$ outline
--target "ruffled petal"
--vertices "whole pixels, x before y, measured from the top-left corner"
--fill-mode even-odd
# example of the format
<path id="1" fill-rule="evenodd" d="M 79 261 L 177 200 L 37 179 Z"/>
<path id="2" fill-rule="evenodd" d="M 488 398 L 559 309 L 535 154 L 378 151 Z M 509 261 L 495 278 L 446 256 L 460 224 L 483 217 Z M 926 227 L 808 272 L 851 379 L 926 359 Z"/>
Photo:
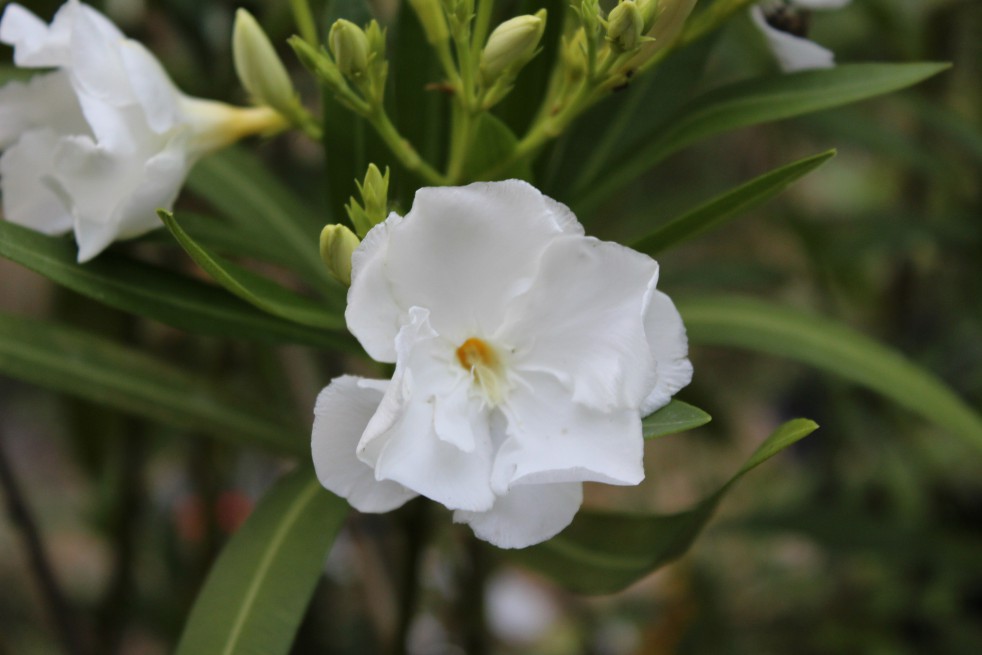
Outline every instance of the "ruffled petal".
<path id="1" fill-rule="evenodd" d="M 406 311 L 397 304 L 392 294 L 385 263 L 389 245 L 391 228 L 404 219 L 393 213 L 382 223 L 370 230 L 352 256 L 352 281 L 348 292 L 345 316 L 348 327 L 371 357 L 377 361 L 393 363 L 396 358 L 394 342 Z"/>
<path id="2" fill-rule="evenodd" d="M 123 68 L 126 74 L 126 79 L 136 100 L 145 114 L 148 126 L 155 132 L 161 134 L 171 129 L 179 122 L 181 117 L 179 100 L 180 94 L 159 62 L 142 44 L 132 40 L 126 40 L 119 45 L 119 52 Z"/>
<path id="3" fill-rule="evenodd" d="M 545 371 L 564 381 L 574 401 L 604 410 L 630 407 L 636 409 L 654 385 L 654 367 L 642 321 L 645 297 L 657 281 L 657 263 L 649 257 L 617 244 L 584 237 L 557 238 L 543 253 L 540 268 L 529 291 L 512 303 L 503 329 L 495 339 L 518 346 L 512 357 L 512 366 L 517 371 Z"/>
<path id="4" fill-rule="evenodd" d="M 59 134 L 88 134 L 89 130 L 67 75 L 62 71 L 36 75 L 26 82 L 13 81 L 0 88 L 0 150 L 9 147 L 23 133 L 32 129 L 47 128 Z"/>
<path id="5" fill-rule="evenodd" d="M 75 7 L 68 3 L 60 8 L 51 28 L 34 14 L 19 4 L 14 3 L 7 6 L 0 23 L 0 41 L 14 47 L 14 62 L 17 66 L 27 68 L 50 67 L 60 67 L 70 63 L 70 21 L 65 19 L 75 12 Z M 59 15 L 63 19 L 58 22 Z"/>
<path id="6" fill-rule="evenodd" d="M 542 250 L 556 237 L 575 228 L 568 210 L 557 214 L 558 203 L 549 201 L 535 188 L 521 181 L 511 180 L 497 183 L 478 183 L 456 188 L 424 188 L 417 192 L 412 209 L 404 219 L 389 226 L 391 236 L 386 254 L 385 273 L 397 304 L 404 310 L 416 305 L 430 309 L 432 326 L 443 336 L 458 344 L 473 336 L 492 334 L 499 326 L 508 306 L 516 296 L 526 289 L 537 268 Z"/>
<path id="7" fill-rule="evenodd" d="M 417 495 L 396 482 L 375 480 L 374 470 L 356 457 L 356 448 L 360 437 L 379 404 L 388 385 L 387 381 L 371 380 L 349 376 L 343 376 L 332 381 L 318 396 L 314 411 L 315 416 L 312 433 L 312 456 L 317 476 L 323 486 L 330 491 L 347 499 L 352 506 L 362 512 L 386 512 L 398 507 Z"/>
<path id="8" fill-rule="evenodd" d="M 638 408 L 601 411 L 570 401 L 568 390 L 549 374 L 535 373 L 524 376 L 525 386 L 515 389 L 501 409 L 507 418 L 507 438 L 496 454 L 492 476 L 492 488 L 500 495 L 516 485 L 582 481 L 593 481 L 619 485 L 634 485 L 643 480 L 643 440 Z"/>
<path id="9" fill-rule="evenodd" d="M 650 350 L 655 360 L 656 382 L 653 390 L 641 405 L 641 415 L 645 416 L 667 404 L 673 395 L 692 381 L 693 368 L 688 356 L 688 342 L 685 327 L 681 317 L 674 304 L 668 296 L 660 291 L 653 290 L 644 318 L 644 326 Z"/>
<path id="10" fill-rule="evenodd" d="M 3 192 L 2 196 L 4 217 L 11 222 L 51 235 L 66 233 L 72 226 L 72 216 L 60 198 L 42 182 L 52 173 L 55 152 L 62 138 L 50 129 L 27 131 L 14 146 L 6 150 L 0 158 L 0 184 Z"/>
<path id="11" fill-rule="evenodd" d="M 426 310 L 415 308 L 410 313 L 410 321 L 400 332 L 396 341 L 398 356 L 396 371 L 375 415 L 366 428 L 357 449 L 360 460 L 375 468 L 376 478 L 393 480 L 452 509 L 482 511 L 490 508 L 495 498 L 489 486 L 492 449 L 487 411 L 470 404 L 468 396 L 453 393 L 463 376 L 463 369 L 458 373 L 450 365 L 451 347 L 431 329 Z"/>
<path id="12" fill-rule="evenodd" d="M 763 12 L 759 6 L 749 8 L 752 20 L 765 37 L 771 50 L 774 54 L 783 71 L 790 73 L 803 70 L 829 68 L 834 66 L 834 54 L 829 50 L 811 41 L 774 28 L 766 22 Z"/>
<path id="13" fill-rule="evenodd" d="M 454 522 L 469 524 L 477 537 L 501 548 L 524 548 L 550 539 L 571 523 L 582 502 L 582 483 L 561 483 L 517 486 L 504 495 L 497 498 L 491 510 L 484 512 L 455 511 L 453 518 Z"/>

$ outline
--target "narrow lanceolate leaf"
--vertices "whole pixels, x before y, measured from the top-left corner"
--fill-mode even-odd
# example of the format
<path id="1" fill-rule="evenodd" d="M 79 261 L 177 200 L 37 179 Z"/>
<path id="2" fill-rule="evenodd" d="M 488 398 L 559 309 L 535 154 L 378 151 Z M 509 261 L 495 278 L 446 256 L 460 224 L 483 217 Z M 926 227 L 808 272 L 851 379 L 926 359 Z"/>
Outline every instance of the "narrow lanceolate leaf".
<path id="1" fill-rule="evenodd" d="M 619 163 L 607 170 L 603 178 L 574 190 L 572 206 L 579 212 L 591 212 L 612 193 L 632 181 L 669 155 L 684 147 L 712 136 L 747 126 L 771 122 L 852 103 L 913 85 L 946 69 L 950 65 L 941 63 L 911 63 L 907 64 L 850 64 L 828 69 L 767 77 L 734 84 L 710 92 L 686 105 L 673 117 L 644 136 L 639 136 L 634 142 L 642 145 L 630 153 L 626 153 Z"/>
<path id="2" fill-rule="evenodd" d="M 324 561 L 348 511 L 348 504 L 322 488 L 310 467 L 305 466 L 284 478 L 263 498 L 249 518 L 223 549 L 196 600 L 176 651 L 176 655 L 281 655 L 289 652 L 297 630 L 324 566 Z"/>
<path id="3" fill-rule="evenodd" d="M 919 367 L 897 352 L 842 325 L 821 317 L 776 306 L 757 300 L 721 297 L 683 300 L 679 305 L 691 343 L 743 348 L 788 358 L 811 365 L 867 387 L 982 449 L 982 417 L 931 373 Z"/>
<path id="4" fill-rule="evenodd" d="M 552 540 L 514 554 L 517 560 L 548 575 L 573 592 L 594 594 L 611 593 L 621 590 L 682 555 L 688 550 L 732 485 L 745 474 L 771 457 L 814 431 L 818 425 L 806 419 L 796 419 L 784 424 L 769 436 L 732 478 L 717 491 L 688 511 L 669 515 L 646 515 L 581 511 L 569 527 Z"/>
<path id="5" fill-rule="evenodd" d="M 290 262 L 310 280 L 329 285 L 335 285 L 321 263 L 318 251 L 318 238 L 320 229 L 328 220 L 313 214 L 297 196 L 274 177 L 260 161 L 242 148 L 233 147 L 206 157 L 193 168 L 187 183 L 189 188 L 207 200 L 242 231 L 243 235 L 256 241 L 265 249 L 276 249 L 280 256 Z"/>
<path id="6" fill-rule="evenodd" d="M 343 346 L 352 347 L 350 338 L 340 332 L 311 328 L 267 314 L 236 298 L 220 288 L 162 268 L 140 262 L 109 252 L 83 265 L 76 263 L 75 246 L 66 239 L 49 237 L 9 222 L 0 221 L 0 254 L 76 292 L 121 310 L 154 319 L 191 332 L 276 342 L 293 342 L 328 348 Z"/>
<path id="7" fill-rule="evenodd" d="M 0 313 L 0 374 L 5 375 L 82 398 L 134 415 L 189 430 L 208 433 L 241 445 L 258 445 L 286 453 L 302 455 L 308 451 L 309 436 L 296 424 L 265 410 L 263 404 L 230 397 L 211 384 L 189 373 L 146 355 L 76 329 Z"/>
<path id="8" fill-rule="evenodd" d="M 654 255 L 684 241 L 716 228 L 733 218 L 763 203 L 777 195 L 793 182 L 819 167 L 835 155 L 834 149 L 800 160 L 771 171 L 725 193 L 682 215 L 634 242 L 631 246 L 639 251 Z"/>
<path id="9" fill-rule="evenodd" d="M 161 210 L 157 212 L 161 219 L 180 244 L 196 263 L 221 285 L 247 302 L 273 315 L 304 325 L 331 330 L 341 330 L 345 328 L 344 318 L 339 311 L 333 311 L 323 302 L 318 302 L 304 297 L 284 288 L 270 280 L 234 264 L 206 250 L 184 231 L 171 213 Z"/>
<path id="10" fill-rule="evenodd" d="M 655 438 L 690 430 L 711 422 L 711 416 L 697 407 L 681 401 L 673 399 L 665 406 L 643 419 L 642 424 L 643 435 L 647 439 Z"/>

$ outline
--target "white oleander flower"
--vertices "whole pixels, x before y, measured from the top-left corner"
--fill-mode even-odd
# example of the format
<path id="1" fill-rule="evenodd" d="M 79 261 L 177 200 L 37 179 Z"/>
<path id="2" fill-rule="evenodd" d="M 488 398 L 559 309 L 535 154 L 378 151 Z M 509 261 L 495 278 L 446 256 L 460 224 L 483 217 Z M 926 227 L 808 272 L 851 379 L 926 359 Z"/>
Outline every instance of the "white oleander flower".
<path id="1" fill-rule="evenodd" d="M 56 69 L 38 74 L 26 82 L 11 82 L 0 89 L 0 183 L 3 193 L 3 212 L 6 219 L 48 234 L 60 234 L 74 229 L 81 263 L 91 259 L 115 240 L 135 237 L 161 225 L 154 211 L 158 208 L 170 209 L 192 165 L 202 155 L 247 135 L 283 127 L 283 118 L 268 108 L 241 108 L 185 96 L 175 87 L 157 60 L 139 43 L 127 38 L 102 14 L 77 0 L 70 0 L 59 9 L 49 26 L 18 3 L 7 6 L 0 23 L 0 42 L 14 46 L 14 63 L 21 68 Z"/>
<path id="2" fill-rule="evenodd" d="M 372 358 L 397 365 L 391 382 L 344 376 L 333 381 L 317 398 L 312 441 L 313 459 L 321 483 L 364 512 L 388 512 L 419 493 L 455 511 L 453 520 L 470 524 L 477 536 L 501 547 L 524 547 L 551 538 L 570 523 L 581 502 L 583 480 L 633 486 L 644 478 L 641 417 L 666 404 L 692 378 L 684 326 L 670 298 L 655 288 L 658 266 L 651 258 L 623 246 L 587 237 L 571 211 L 522 181 L 509 181 L 419 190 L 406 217 L 394 214 L 371 230 L 354 254 L 346 317 L 349 328 Z"/>
<path id="3" fill-rule="evenodd" d="M 750 8 L 751 18 L 765 37 L 771 50 L 785 73 L 813 69 L 834 67 L 834 56 L 831 51 L 805 38 L 810 10 L 839 9 L 847 4 L 852 0 L 766 0 Z"/>

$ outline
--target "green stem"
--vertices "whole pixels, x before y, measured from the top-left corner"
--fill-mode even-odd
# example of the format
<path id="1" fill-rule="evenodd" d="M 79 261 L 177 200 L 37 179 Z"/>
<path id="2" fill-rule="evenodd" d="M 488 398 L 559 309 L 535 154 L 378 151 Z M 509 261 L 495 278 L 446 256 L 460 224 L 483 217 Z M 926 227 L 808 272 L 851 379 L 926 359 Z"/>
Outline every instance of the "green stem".
<path id="1" fill-rule="evenodd" d="M 478 60 L 490 30 L 490 23 L 494 2 L 493 0 L 478 0 L 477 14 L 475 20 L 473 31 L 471 54 L 473 60 Z"/>
<path id="2" fill-rule="evenodd" d="M 290 0 L 295 22 L 301 38 L 315 48 L 318 46 L 318 38 L 316 24 L 308 0 Z"/>
<path id="3" fill-rule="evenodd" d="M 427 183 L 436 186 L 446 185 L 448 182 L 447 178 L 436 170 L 426 162 L 422 158 L 409 142 L 400 135 L 381 105 L 366 113 L 366 117 L 389 148 L 406 169 L 417 174 Z"/>

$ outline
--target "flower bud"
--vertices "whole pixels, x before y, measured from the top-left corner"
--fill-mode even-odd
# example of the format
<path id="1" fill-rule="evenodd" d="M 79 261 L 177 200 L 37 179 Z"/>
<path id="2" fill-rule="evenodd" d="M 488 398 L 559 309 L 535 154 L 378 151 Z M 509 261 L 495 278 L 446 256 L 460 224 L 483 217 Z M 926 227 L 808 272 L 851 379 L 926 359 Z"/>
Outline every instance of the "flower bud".
<path id="1" fill-rule="evenodd" d="M 389 169 L 387 168 L 384 175 L 380 171 L 374 163 L 369 165 L 363 182 L 355 182 L 362 200 L 361 205 L 353 196 L 346 206 L 347 212 L 358 234 L 363 237 L 371 228 L 385 220 L 388 210 L 388 199 Z"/>
<path id="2" fill-rule="evenodd" d="M 449 33 L 445 16 L 440 0 L 409 0 L 423 28 L 428 42 L 433 45 L 439 44 L 449 39 Z"/>
<path id="3" fill-rule="evenodd" d="M 320 251 L 321 257 L 332 276 L 344 285 L 351 285 L 352 254 L 361 242 L 358 238 L 347 226 L 339 224 L 331 224 L 324 227 L 320 236 Z"/>
<path id="4" fill-rule="evenodd" d="M 623 0 L 609 14 L 606 37 L 612 48 L 617 52 L 628 52 L 637 48 L 642 39 L 644 24 L 644 18 L 637 4 L 632 0 Z"/>
<path id="5" fill-rule="evenodd" d="M 545 28 L 546 11 L 542 9 L 534 15 L 526 15 L 515 17 L 501 24 L 492 32 L 482 53 L 480 63 L 480 73 L 485 84 L 489 86 L 506 72 L 515 72 L 527 63 L 535 54 Z"/>
<path id="6" fill-rule="evenodd" d="M 364 31 L 352 22 L 344 19 L 339 19 L 332 25 L 329 35 L 329 46 L 338 67 L 343 75 L 347 77 L 358 77 L 366 72 L 368 65 L 369 43 Z"/>
<path id="7" fill-rule="evenodd" d="M 249 12 L 240 8 L 236 13 L 232 44 L 235 69 L 240 81 L 255 102 L 271 107 L 286 114 L 296 106 L 296 94 L 287 72 L 264 31 Z"/>
<path id="8" fill-rule="evenodd" d="M 636 0 L 636 3 L 641 13 L 644 22 L 643 33 L 647 33 L 652 27 L 661 10 L 661 4 L 660 0 Z"/>

